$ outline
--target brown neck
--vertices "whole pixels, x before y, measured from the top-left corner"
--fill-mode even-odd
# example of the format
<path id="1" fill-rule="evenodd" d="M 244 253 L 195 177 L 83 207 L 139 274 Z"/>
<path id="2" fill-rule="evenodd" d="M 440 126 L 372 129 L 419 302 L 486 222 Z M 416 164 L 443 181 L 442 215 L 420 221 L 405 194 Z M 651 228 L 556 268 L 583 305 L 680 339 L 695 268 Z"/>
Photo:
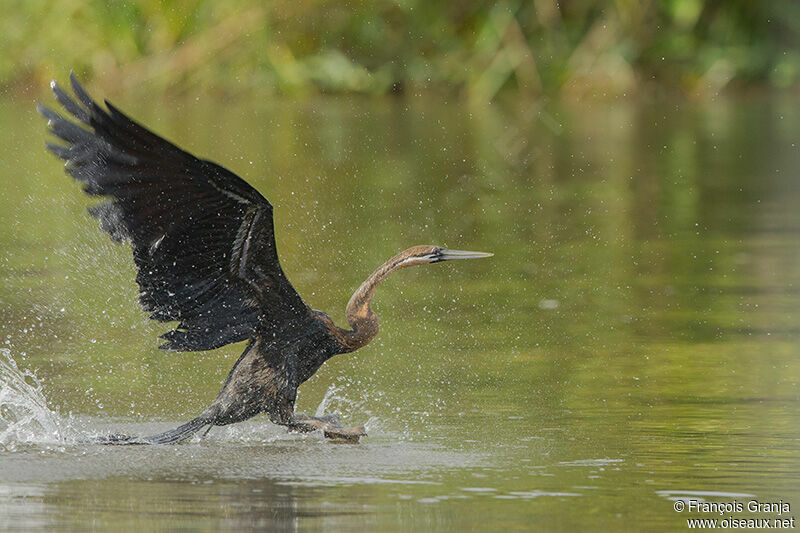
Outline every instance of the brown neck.
<path id="1" fill-rule="evenodd" d="M 419 258 L 422 249 L 428 250 L 433 247 L 425 246 L 419 246 L 410 248 L 394 256 L 378 268 L 363 282 L 350 299 L 346 308 L 346 319 L 352 330 L 341 330 L 345 345 L 352 351 L 359 349 L 368 343 L 377 335 L 379 328 L 377 315 L 372 311 L 370 305 L 376 289 L 390 274 L 402 268 L 428 262 Z"/>

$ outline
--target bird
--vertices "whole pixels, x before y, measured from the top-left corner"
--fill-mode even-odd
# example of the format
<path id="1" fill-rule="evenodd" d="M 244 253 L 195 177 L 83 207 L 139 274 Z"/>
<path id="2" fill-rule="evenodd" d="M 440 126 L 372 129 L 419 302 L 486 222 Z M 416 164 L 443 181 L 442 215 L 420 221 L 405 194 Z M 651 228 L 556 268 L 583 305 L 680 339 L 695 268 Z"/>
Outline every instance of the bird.
<path id="1" fill-rule="evenodd" d="M 190 154 L 141 125 L 104 99 L 105 109 L 92 99 L 73 73 L 69 75 L 74 98 L 53 80 L 50 85 L 56 100 L 70 118 L 37 103 L 37 110 L 46 120 L 56 142 L 46 142 L 47 149 L 64 161 L 65 171 L 79 183 L 88 195 L 104 199 L 87 210 L 114 242 L 131 244 L 141 306 L 154 321 L 178 324 L 162 336 L 164 350 L 189 352 L 210 350 L 247 340 L 246 347 L 228 374 L 215 400 L 194 419 L 170 431 L 143 437 L 115 434 L 97 438 L 101 444 L 175 444 L 188 440 L 202 429 L 236 423 L 265 412 L 271 422 L 298 433 L 322 430 L 326 438 L 357 442 L 365 433 L 363 426 L 344 428 L 337 415 L 312 416 L 294 412 L 297 391 L 329 358 L 363 348 L 379 333 L 378 319 L 371 305 L 377 287 L 396 271 L 407 267 L 457 260 L 490 257 L 491 253 L 454 250 L 432 245 L 413 246 L 384 261 L 355 291 L 346 306 L 347 328 L 338 327 L 326 313 L 309 307 L 295 289 L 281 268 L 276 248 L 272 206 L 266 198 L 239 176 L 219 165 Z"/>

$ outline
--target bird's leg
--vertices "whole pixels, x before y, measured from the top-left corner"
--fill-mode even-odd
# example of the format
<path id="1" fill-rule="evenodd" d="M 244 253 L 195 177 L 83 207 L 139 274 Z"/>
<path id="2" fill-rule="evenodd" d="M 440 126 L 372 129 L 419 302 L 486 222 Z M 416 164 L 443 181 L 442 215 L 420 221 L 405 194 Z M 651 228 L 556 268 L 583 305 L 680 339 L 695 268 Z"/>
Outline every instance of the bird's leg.
<path id="1" fill-rule="evenodd" d="M 365 428 L 361 426 L 346 428 L 342 427 L 339 418 L 338 414 L 331 414 L 320 417 L 315 417 L 307 415 L 303 413 L 294 413 L 291 423 L 287 425 L 291 431 L 308 432 L 321 429 L 325 437 L 332 440 L 344 441 L 348 442 L 357 443 L 362 436 L 366 436 Z"/>

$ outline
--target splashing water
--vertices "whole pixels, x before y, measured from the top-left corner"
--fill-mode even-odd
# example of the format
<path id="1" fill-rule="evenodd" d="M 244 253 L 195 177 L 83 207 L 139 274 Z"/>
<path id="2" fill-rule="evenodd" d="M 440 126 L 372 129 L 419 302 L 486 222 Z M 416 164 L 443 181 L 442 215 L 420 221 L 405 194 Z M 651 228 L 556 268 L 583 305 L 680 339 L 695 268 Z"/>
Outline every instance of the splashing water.
<path id="1" fill-rule="evenodd" d="M 19 368 L 9 349 L 0 348 L 0 450 L 12 450 L 21 444 L 66 444 L 86 441 L 87 426 L 75 428 L 76 421 L 71 417 L 64 418 L 56 411 L 50 409 L 44 396 L 42 384 L 33 372 Z M 382 393 L 363 394 L 357 399 L 351 398 L 346 387 L 331 385 L 316 409 L 316 416 L 337 412 L 348 418 L 354 418 L 352 424 L 363 423 L 370 432 L 391 433 L 400 438 L 408 437 L 409 430 L 392 423 L 388 428 L 369 408 L 381 400 Z M 222 431 L 223 440 L 263 440 L 267 442 L 281 439 L 284 433 L 262 432 L 253 433 L 254 429 L 243 426 Z M 90 430 L 89 440 L 98 433 Z M 400 428 L 400 435 L 395 434 Z M 151 432 L 156 430 L 144 429 Z"/>
<path id="2" fill-rule="evenodd" d="M 327 413 L 328 410 L 332 408 L 332 404 L 335 402 L 354 404 L 355 402 L 350 401 L 340 394 L 341 389 L 335 385 L 331 385 L 326 391 L 325 395 L 316 409 L 315 416 L 322 416 Z"/>
<path id="3" fill-rule="evenodd" d="M 316 409 L 315 416 L 322 416 L 326 414 L 336 413 L 349 417 L 357 417 L 366 414 L 368 418 L 365 423 L 355 419 L 352 423 L 362 423 L 368 431 L 383 430 L 380 426 L 379 419 L 369 410 L 370 399 L 365 396 L 359 401 L 349 398 L 345 389 L 336 385 L 331 385 L 326 391 L 325 395 Z"/>
<path id="4" fill-rule="evenodd" d="M 62 418 L 58 414 L 47 407 L 41 383 L 32 372 L 19 369 L 9 349 L 0 349 L 0 447 L 11 448 L 21 443 L 63 442 L 65 438 Z"/>

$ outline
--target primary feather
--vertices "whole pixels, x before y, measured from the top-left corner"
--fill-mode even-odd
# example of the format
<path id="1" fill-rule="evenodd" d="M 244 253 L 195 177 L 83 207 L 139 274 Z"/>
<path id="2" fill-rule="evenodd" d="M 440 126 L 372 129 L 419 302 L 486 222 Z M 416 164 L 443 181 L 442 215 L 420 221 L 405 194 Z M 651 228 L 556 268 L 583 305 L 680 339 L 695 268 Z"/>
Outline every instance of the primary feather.
<path id="1" fill-rule="evenodd" d="M 206 350 L 251 338 L 257 330 L 263 334 L 283 328 L 310 311 L 282 272 L 276 252 L 271 204 L 262 195 L 234 173 L 214 163 L 193 156 L 133 121 L 106 100 L 107 111 L 96 104 L 71 74 L 71 83 L 77 102 L 54 82 L 52 86 L 56 99 L 77 123 L 41 105 L 37 109 L 48 121 L 52 133 L 64 144 L 47 143 L 49 149 L 66 162 L 66 169 L 90 195 L 108 197 L 107 201 L 89 208 L 90 214 L 99 220 L 101 228 L 117 241 L 130 241 L 133 251 L 142 308 L 151 312 L 151 318 L 164 322 L 178 321 L 178 328 L 165 334 L 162 348 L 183 351 Z"/>

